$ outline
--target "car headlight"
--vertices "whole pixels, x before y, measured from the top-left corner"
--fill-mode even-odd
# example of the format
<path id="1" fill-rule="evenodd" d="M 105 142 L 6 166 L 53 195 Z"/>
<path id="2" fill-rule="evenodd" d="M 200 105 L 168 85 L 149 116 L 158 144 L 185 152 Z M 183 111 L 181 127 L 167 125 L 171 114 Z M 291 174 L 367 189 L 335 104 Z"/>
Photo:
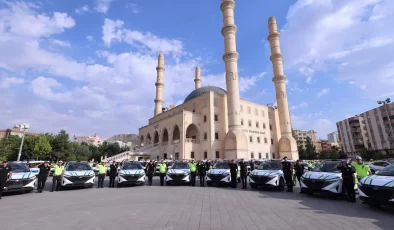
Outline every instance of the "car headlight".
<path id="1" fill-rule="evenodd" d="M 279 175 L 272 175 L 268 176 L 269 179 L 273 179 L 277 177 Z"/>

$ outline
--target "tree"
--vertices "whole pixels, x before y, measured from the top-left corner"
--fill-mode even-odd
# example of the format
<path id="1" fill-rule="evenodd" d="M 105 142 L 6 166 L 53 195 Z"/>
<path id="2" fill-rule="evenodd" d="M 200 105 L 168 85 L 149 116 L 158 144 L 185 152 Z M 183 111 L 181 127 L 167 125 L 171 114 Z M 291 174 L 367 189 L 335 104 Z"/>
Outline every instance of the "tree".
<path id="1" fill-rule="evenodd" d="M 57 135 L 56 134 L 52 140 L 51 144 L 53 152 L 53 156 L 54 160 L 67 159 L 68 156 L 70 152 L 69 151 L 69 143 L 70 143 L 69 139 L 69 135 L 65 130 L 61 130 Z"/>
<path id="2" fill-rule="evenodd" d="M 46 135 L 42 135 L 38 137 L 38 139 L 35 144 L 33 151 L 34 155 L 34 159 L 38 160 L 40 158 L 47 157 L 48 155 L 52 150 L 52 148 L 48 139 Z"/>
<path id="3" fill-rule="evenodd" d="M 319 159 L 337 159 L 339 156 L 339 152 L 335 149 L 331 149 L 327 150 L 322 150 L 319 154 Z"/>
<path id="4" fill-rule="evenodd" d="M 16 160 L 18 154 L 21 141 L 21 139 L 19 136 L 15 135 L 12 135 L 6 138 L 0 139 L 0 160 Z"/>
<path id="5" fill-rule="evenodd" d="M 316 159 L 317 157 L 316 149 L 312 142 L 311 138 L 308 135 L 306 138 L 305 146 L 305 150 L 307 155 L 307 159 Z"/>
<path id="6" fill-rule="evenodd" d="M 83 143 L 79 145 L 76 150 L 75 153 L 77 160 L 81 160 L 86 161 L 89 159 L 90 159 L 91 155 L 92 155 L 89 147 L 86 143 Z"/>
<path id="7" fill-rule="evenodd" d="M 297 146 L 299 155 L 299 159 L 305 160 L 303 159 L 308 159 L 308 156 L 302 144 L 301 144 Z"/>
<path id="8" fill-rule="evenodd" d="M 38 136 L 25 136 L 21 155 L 21 159 L 25 160 L 34 159 L 35 153 L 34 154 L 34 149 L 35 145 L 39 138 Z"/>

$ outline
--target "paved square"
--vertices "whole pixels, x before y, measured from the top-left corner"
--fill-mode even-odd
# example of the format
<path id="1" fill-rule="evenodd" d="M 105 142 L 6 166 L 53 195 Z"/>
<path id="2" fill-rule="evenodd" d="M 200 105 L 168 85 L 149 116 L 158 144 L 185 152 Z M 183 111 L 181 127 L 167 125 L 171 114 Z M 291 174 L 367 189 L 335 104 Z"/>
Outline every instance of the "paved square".
<path id="1" fill-rule="evenodd" d="M 74 189 L 51 193 L 36 194 L 6 195 L 0 202 L 0 223 L 1 229 L 19 229 L 78 230 L 103 229 L 119 230 L 128 229 L 132 230 L 143 229 L 181 230 L 194 229 L 215 230 L 223 229 L 227 230 L 298 229 L 318 230 L 333 229 L 342 229 L 346 230 L 355 229 L 393 229 L 394 223 L 393 212 L 389 210 L 376 210 L 360 203 L 354 204 L 330 198 L 323 198 L 319 196 L 309 196 L 298 193 L 298 188 L 292 193 L 273 191 L 246 190 L 215 187 L 195 187 L 181 186 L 159 187 L 157 177 L 153 186 L 96 189 Z M 47 183 L 48 190 L 52 183 Z"/>

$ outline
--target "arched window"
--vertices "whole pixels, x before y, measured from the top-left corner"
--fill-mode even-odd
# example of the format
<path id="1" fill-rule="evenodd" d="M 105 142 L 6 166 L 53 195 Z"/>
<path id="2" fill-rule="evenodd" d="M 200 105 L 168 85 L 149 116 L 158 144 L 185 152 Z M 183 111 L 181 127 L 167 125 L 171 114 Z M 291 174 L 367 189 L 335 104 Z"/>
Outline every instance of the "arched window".
<path id="1" fill-rule="evenodd" d="M 159 135 L 157 131 L 156 131 L 154 135 L 154 145 L 157 145 L 159 142 Z"/>
<path id="2" fill-rule="evenodd" d="M 262 157 L 262 154 L 260 153 L 258 153 L 259 159 L 263 158 Z"/>
<path id="3" fill-rule="evenodd" d="M 168 133 L 167 129 L 164 129 L 162 139 L 162 143 L 163 145 L 167 145 L 168 144 L 169 136 L 168 138 Z"/>
<path id="4" fill-rule="evenodd" d="M 254 154 L 255 153 L 251 152 L 251 159 L 254 159 Z"/>
<path id="5" fill-rule="evenodd" d="M 178 127 L 179 126 L 175 126 L 174 130 L 173 131 L 173 143 L 179 143 L 180 139 L 180 131 Z"/>

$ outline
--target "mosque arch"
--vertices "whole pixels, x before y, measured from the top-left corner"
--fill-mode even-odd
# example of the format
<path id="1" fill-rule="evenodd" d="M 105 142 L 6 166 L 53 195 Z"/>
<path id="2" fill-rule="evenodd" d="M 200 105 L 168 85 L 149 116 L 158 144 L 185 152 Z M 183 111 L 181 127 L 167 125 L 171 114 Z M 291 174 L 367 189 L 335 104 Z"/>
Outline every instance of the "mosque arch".
<path id="1" fill-rule="evenodd" d="M 165 143 L 169 141 L 169 137 L 167 129 L 168 128 L 164 128 L 162 136 L 162 142 Z"/>
<path id="2" fill-rule="evenodd" d="M 157 131 L 155 131 L 154 136 L 154 145 L 155 145 L 159 143 L 159 135 Z"/>
<path id="3" fill-rule="evenodd" d="M 194 140 L 198 140 L 199 134 L 198 129 L 196 125 L 192 123 L 192 124 L 189 125 L 186 130 L 186 138 L 192 139 Z"/>
<path id="4" fill-rule="evenodd" d="M 142 134 L 140 137 L 140 143 L 144 143 L 144 136 Z"/>
<path id="5" fill-rule="evenodd" d="M 178 126 L 179 125 L 175 125 L 175 126 L 172 133 L 172 139 L 174 142 L 178 142 L 179 144 L 180 138 L 180 130 Z"/>
<path id="6" fill-rule="evenodd" d="M 146 139 L 146 144 L 151 144 L 151 137 L 150 133 L 148 133 Z"/>

